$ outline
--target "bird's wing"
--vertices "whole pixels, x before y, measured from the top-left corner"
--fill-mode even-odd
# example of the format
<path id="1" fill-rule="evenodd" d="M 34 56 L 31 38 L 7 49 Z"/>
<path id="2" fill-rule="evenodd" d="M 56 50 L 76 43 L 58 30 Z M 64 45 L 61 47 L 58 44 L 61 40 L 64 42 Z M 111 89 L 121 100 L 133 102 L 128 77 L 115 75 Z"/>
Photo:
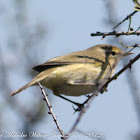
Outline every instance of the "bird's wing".
<path id="1" fill-rule="evenodd" d="M 89 63 L 93 64 L 98 63 L 102 63 L 100 64 L 105 63 L 102 60 L 98 59 L 93 56 L 87 56 L 87 55 L 82 52 L 84 51 L 79 51 L 81 52 L 77 52 L 62 56 L 53 58 L 54 59 L 51 59 L 44 63 L 40 65 L 35 66 L 33 69 L 39 72 L 41 72 L 48 69 L 56 67 L 61 66 L 79 63 Z"/>

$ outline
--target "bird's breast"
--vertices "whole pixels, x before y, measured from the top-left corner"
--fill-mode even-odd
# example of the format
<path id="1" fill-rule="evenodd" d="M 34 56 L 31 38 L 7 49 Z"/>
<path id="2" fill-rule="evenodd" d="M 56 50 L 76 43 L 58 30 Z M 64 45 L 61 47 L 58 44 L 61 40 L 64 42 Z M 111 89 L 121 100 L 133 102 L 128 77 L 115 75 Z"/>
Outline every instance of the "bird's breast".
<path id="1" fill-rule="evenodd" d="M 101 80 L 102 80 L 105 74 L 105 71 L 101 69 L 101 66 L 92 64 L 73 64 L 69 65 L 58 67 L 51 72 L 47 78 L 42 81 L 41 82 L 42 85 L 54 91 L 54 94 L 62 94 L 70 96 L 78 96 L 83 95 L 94 92 L 95 91 L 97 87 L 93 84 L 95 84 Z M 88 82 L 89 84 L 89 85 L 87 84 Z M 80 84 L 81 82 L 81 86 Z M 84 84 L 85 82 L 85 86 Z"/>

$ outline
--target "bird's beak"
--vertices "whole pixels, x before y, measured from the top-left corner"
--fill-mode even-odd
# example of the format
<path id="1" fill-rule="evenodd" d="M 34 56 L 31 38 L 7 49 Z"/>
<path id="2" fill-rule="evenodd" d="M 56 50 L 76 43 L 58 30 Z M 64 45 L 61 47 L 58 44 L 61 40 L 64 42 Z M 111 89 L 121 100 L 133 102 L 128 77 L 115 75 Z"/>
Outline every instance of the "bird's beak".
<path id="1" fill-rule="evenodd" d="M 126 52 L 122 55 L 125 56 L 135 54 L 132 52 Z"/>

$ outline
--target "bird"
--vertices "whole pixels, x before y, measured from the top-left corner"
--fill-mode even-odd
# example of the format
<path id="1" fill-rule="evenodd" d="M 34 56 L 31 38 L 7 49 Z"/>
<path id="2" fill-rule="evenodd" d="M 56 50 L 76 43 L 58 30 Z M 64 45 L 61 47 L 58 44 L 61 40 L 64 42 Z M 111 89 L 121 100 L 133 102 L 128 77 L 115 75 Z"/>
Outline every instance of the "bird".
<path id="1" fill-rule="evenodd" d="M 51 59 L 40 65 L 38 65 L 33 68 L 35 71 L 39 72 L 38 75 L 34 78 L 28 83 L 14 92 L 10 94 L 12 96 L 28 88 L 28 87 L 38 85 L 38 82 L 45 87 L 52 90 L 54 95 L 59 96 L 59 95 L 74 96 L 79 96 L 84 95 L 95 92 L 97 89 L 98 84 L 99 84 L 103 81 L 107 81 L 113 74 L 117 65 L 121 59 L 125 56 L 126 56 L 132 53 L 127 53 L 120 49 L 120 48 L 113 45 L 105 44 L 100 44 L 95 46 L 94 46 L 87 49 L 86 50 L 78 51 L 61 56 Z"/>

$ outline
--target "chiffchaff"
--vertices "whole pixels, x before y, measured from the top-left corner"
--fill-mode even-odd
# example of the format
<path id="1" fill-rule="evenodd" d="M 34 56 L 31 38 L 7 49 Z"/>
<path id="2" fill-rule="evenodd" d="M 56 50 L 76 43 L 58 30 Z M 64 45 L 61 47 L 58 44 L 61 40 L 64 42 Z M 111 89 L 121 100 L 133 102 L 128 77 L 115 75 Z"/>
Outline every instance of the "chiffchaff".
<path id="1" fill-rule="evenodd" d="M 62 56 L 54 58 L 48 61 L 41 65 L 39 65 L 33 68 L 35 70 L 39 72 L 39 74 L 30 82 L 16 91 L 11 94 L 11 96 L 12 96 L 24 90 L 30 86 L 34 85 L 38 85 L 39 81 L 43 86 L 48 88 L 52 90 L 54 94 L 58 96 L 61 94 L 71 96 L 75 96 L 86 95 L 86 94 L 95 92 L 97 88 L 97 85 L 103 81 L 104 80 L 105 81 L 112 76 L 116 67 L 118 63 L 122 58 L 131 53 L 126 53 L 117 47 L 115 46 L 103 44 L 104 45 L 98 45 L 87 49 L 83 51 L 79 51 L 75 52 Z"/>

